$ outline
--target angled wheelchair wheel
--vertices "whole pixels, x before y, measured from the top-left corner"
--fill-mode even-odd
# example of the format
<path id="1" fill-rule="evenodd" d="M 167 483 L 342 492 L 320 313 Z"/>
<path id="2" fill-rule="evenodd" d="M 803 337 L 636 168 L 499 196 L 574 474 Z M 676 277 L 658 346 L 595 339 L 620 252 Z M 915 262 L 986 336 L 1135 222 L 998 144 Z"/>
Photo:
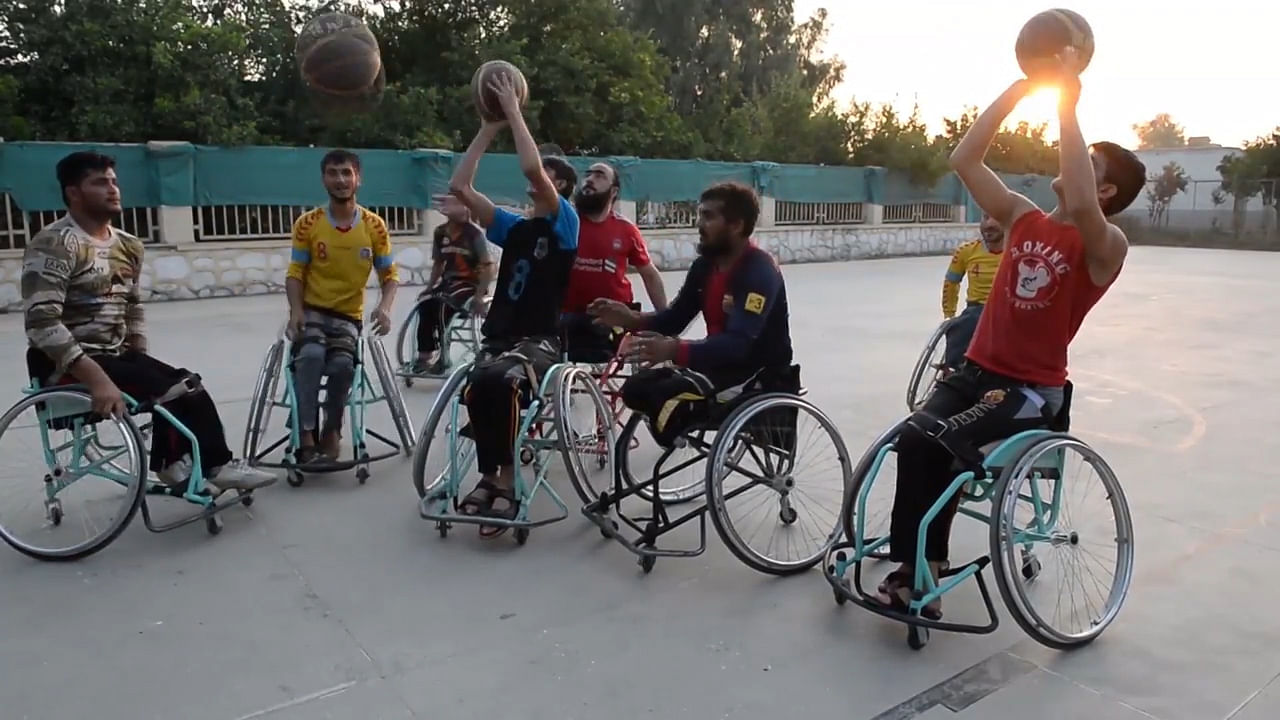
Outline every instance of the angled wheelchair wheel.
<path id="1" fill-rule="evenodd" d="M 68 561 L 86 557 L 104 548 L 123 532 L 137 513 L 146 491 L 148 471 L 144 438 L 131 417 L 100 419 L 93 415 L 90 396 L 81 390 L 53 388 L 28 395 L 0 417 L 0 535 L 10 546 L 31 557 L 51 561 Z"/>
<path id="2" fill-rule="evenodd" d="M 422 301 L 418 301 L 402 324 L 396 339 L 395 351 L 396 367 L 400 368 L 406 388 L 412 386 L 414 378 L 407 374 L 408 368 L 417 357 L 417 331 Z"/>
<path id="3" fill-rule="evenodd" d="M 475 466 L 475 450 L 473 441 L 460 433 L 469 421 L 466 406 L 460 402 L 460 396 L 471 366 L 465 363 L 452 373 L 438 393 L 418 434 L 412 461 L 413 483 L 420 499 L 445 489 L 447 484 L 463 479 Z"/>
<path id="4" fill-rule="evenodd" d="M 286 344 L 285 339 L 278 339 L 270 347 L 261 365 L 250 402 L 241 456 L 251 463 L 256 461 L 259 452 L 260 444 L 269 426 L 270 417 L 283 366 Z"/>
<path id="5" fill-rule="evenodd" d="M 677 447 L 665 449 L 658 444 L 649 431 L 641 413 L 631 413 L 627 417 L 618 436 L 614 459 L 623 482 L 633 488 L 658 478 L 659 498 L 664 505 L 680 505 L 702 497 L 706 489 L 706 459 L 710 449 L 714 433 L 709 431 L 694 431 L 681 438 Z M 653 503 L 653 494 L 649 486 L 636 491 L 636 495 L 648 503 Z"/>
<path id="6" fill-rule="evenodd" d="M 1065 651 L 1094 641 L 1116 618 L 1130 589 L 1134 567 L 1133 526 L 1125 495 L 1113 471 L 1092 447 L 1066 433 L 1052 433 L 1037 438 L 1003 469 L 993 494 L 993 510 L 990 527 L 990 553 L 999 591 L 1016 623 L 1031 637 L 1045 646 Z"/>
<path id="7" fill-rule="evenodd" d="M 376 374 L 398 435 L 403 453 L 409 457 L 414 453 L 415 439 L 414 428 L 405 403 L 403 395 L 396 381 L 396 375 L 384 346 L 379 338 L 373 337 L 367 341 L 366 346 L 372 359 Z"/>
<path id="8" fill-rule="evenodd" d="M 864 554 L 857 559 L 888 560 L 890 549 L 888 543 L 891 514 L 896 491 L 897 459 L 894 443 L 903 423 L 898 423 L 880 436 L 868 449 L 853 470 L 852 481 L 844 494 L 841 512 L 841 527 L 844 538 Z M 855 541 L 861 535 L 861 543 Z"/>
<path id="9" fill-rule="evenodd" d="M 709 455 L 706 478 L 706 492 L 710 514 L 719 535 L 733 554 L 751 568 L 767 574 L 788 575 L 804 571 L 819 563 L 839 535 L 840 521 L 838 515 L 845 489 L 852 481 L 852 465 L 844 443 L 834 424 L 823 412 L 796 395 L 769 393 L 747 401 L 731 413 L 721 426 Z M 740 445 L 745 449 L 735 463 L 732 459 Z"/>
<path id="10" fill-rule="evenodd" d="M 945 348 L 944 340 L 947 329 L 952 321 L 946 319 L 933 332 L 916 362 L 907 389 L 906 400 L 908 410 L 914 411 L 922 405 L 946 369 L 944 362 Z"/>
<path id="11" fill-rule="evenodd" d="M 584 504 L 594 502 L 602 491 L 608 489 L 615 461 L 616 423 L 609 404 L 595 379 L 587 369 L 574 366 L 565 366 L 559 371 L 555 382 L 554 419 L 564 461 L 575 490 Z"/>

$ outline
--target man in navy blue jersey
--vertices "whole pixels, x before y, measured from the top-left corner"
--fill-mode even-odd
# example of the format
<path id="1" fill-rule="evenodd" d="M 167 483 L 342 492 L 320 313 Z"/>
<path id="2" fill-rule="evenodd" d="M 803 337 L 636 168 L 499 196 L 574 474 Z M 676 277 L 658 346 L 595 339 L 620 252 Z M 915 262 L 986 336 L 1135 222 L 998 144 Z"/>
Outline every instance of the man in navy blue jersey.
<path id="1" fill-rule="evenodd" d="M 632 376 L 621 388 L 626 406 L 647 416 L 655 438 L 666 446 L 709 407 L 705 400 L 728 401 L 745 389 L 761 387 L 771 390 L 798 390 L 799 380 L 792 368 L 792 351 L 786 290 L 782 274 L 771 255 L 750 241 L 759 215 L 759 199 L 751 188 L 738 183 L 719 183 L 702 192 L 698 209 L 699 255 L 689 270 L 683 285 L 670 307 L 660 312 L 640 313 L 614 300 L 596 300 L 587 309 L 599 322 L 636 332 L 629 351 L 632 360 L 651 364 L 672 363 L 674 367 L 646 369 Z M 678 336 L 701 311 L 708 337 L 697 341 L 682 340 Z"/>

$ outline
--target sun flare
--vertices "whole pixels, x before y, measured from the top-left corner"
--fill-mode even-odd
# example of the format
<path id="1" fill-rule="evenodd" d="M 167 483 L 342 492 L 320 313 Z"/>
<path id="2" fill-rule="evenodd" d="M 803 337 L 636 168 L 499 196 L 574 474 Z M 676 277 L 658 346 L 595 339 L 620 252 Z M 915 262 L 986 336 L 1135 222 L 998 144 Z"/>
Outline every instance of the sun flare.
<path id="1" fill-rule="evenodd" d="M 1021 122 L 1026 122 L 1033 126 L 1044 124 L 1049 126 L 1048 134 L 1052 137 L 1057 137 L 1057 111 L 1059 95 L 1058 87 L 1044 86 L 1033 90 L 1017 107 L 1007 120 L 1006 125 L 1010 127 L 1015 127 Z"/>

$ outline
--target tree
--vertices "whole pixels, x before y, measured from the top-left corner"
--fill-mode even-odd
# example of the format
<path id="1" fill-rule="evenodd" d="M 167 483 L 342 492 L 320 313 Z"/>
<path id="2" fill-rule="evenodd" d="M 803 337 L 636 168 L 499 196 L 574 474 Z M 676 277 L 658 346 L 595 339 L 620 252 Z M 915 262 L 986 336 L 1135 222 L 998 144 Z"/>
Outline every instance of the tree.
<path id="1" fill-rule="evenodd" d="M 1134 124 L 1132 128 L 1139 138 L 1139 150 L 1182 147 L 1187 144 L 1183 127 L 1174 122 L 1170 114 L 1166 113 L 1159 113 L 1147 122 Z"/>
<path id="2" fill-rule="evenodd" d="M 889 105 L 884 105 L 874 112 L 868 104 L 856 105 L 852 113 L 854 132 L 852 162 L 857 165 L 870 165 L 902 170 L 907 172 L 913 183 L 921 187 L 931 187 L 948 172 L 947 149 L 928 135 L 926 126 L 920 118 L 918 105 L 905 120 Z"/>
<path id="3" fill-rule="evenodd" d="M 1048 129 L 1047 124 L 1032 125 L 1024 121 L 1017 124 L 1013 129 L 1003 128 L 996 135 L 986 157 L 987 165 L 998 172 L 1024 174 L 1056 175 L 1058 168 L 1058 150 L 1056 141 L 1051 143 L 1045 139 Z M 947 153 L 951 152 L 976 120 L 979 110 L 971 105 L 963 111 L 959 117 L 944 119 L 944 133 L 937 138 L 937 142 L 944 146 Z"/>
<path id="4" fill-rule="evenodd" d="M 1273 225 L 1272 221 L 1277 205 L 1277 181 L 1280 177 L 1280 127 L 1268 137 L 1260 137 L 1246 145 L 1241 153 L 1225 155 L 1217 167 L 1222 179 L 1219 189 L 1233 198 L 1233 231 L 1237 236 L 1243 232 L 1248 201 L 1253 197 L 1261 195 L 1263 208 L 1267 210 L 1264 230 L 1268 231 Z"/>
<path id="5" fill-rule="evenodd" d="M 1151 175 L 1148 179 L 1150 186 L 1146 193 L 1149 203 L 1149 217 L 1152 224 L 1157 225 L 1163 221 L 1167 223 L 1166 211 L 1172 199 L 1179 193 L 1185 191 L 1188 184 L 1188 177 L 1186 172 L 1178 163 L 1171 161 L 1162 168 L 1160 173 Z"/>

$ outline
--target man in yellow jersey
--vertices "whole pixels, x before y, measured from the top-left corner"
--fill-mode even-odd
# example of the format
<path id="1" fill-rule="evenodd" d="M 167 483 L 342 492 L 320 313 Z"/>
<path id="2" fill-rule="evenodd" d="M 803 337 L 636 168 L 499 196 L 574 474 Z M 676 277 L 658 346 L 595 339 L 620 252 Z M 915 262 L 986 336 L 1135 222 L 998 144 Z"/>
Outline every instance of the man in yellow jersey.
<path id="1" fill-rule="evenodd" d="M 946 345 L 944 360 L 946 367 L 954 370 L 960 366 L 975 331 L 984 305 L 990 292 L 1003 249 L 1004 233 L 998 222 L 985 213 L 980 223 L 981 239 L 962 244 L 954 251 L 943 283 L 942 306 L 944 317 L 953 320 L 946 329 Z M 960 283 L 967 276 L 968 285 L 965 310 L 956 317 Z"/>
<path id="2" fill-rule="evenodd" d="M 356 203 L 356 194 L 361 182 L 360 158 L 349 151 L 333 150 L 321 160 L 322 180 L 330 199 L 328 206 L 314 209 L 300 217 L 293 226 L 292 254 L 285 285 L 290 313 L 288 333 L 294 344 L 293 374 L 297 414 L 302 433 L 296 461 L 301 464 L 337 460 L 340 454 L 342 419 L 354 374 L 358 338 L 362 329 L 365 289 L 371 270 L 377 270 L 382 296 L 371 317 L 376 333 L 385 335 L 390 330 L 390 312 L 399 280 L 392 254 L 387 226 L 379 216 Z M 316 438 L 321 381 L 328 376 L 324 422 L 320 436 Z"/>

